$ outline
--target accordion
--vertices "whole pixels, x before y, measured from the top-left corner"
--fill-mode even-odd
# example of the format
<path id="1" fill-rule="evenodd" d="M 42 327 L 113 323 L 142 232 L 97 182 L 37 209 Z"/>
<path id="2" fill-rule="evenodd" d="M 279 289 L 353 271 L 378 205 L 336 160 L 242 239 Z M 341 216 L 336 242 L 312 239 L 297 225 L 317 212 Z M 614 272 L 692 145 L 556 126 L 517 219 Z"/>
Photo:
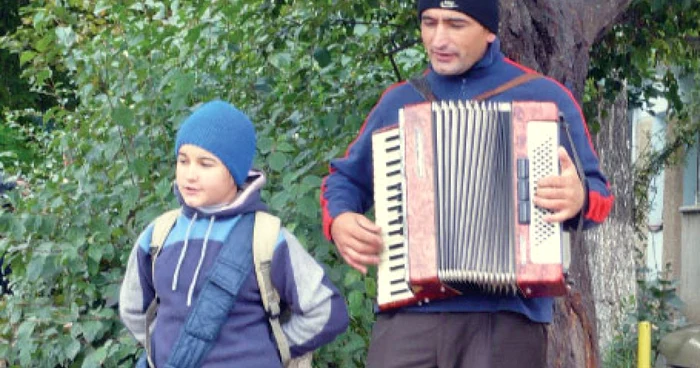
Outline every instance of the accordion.
<path id="1" fill-rule="evenodd" d="M 555 104 L 547 102 L 508 102 L 441 101 L 407 105 L 399 111 L 399 124 L 373 132 L 372 142 L 375 212 L 375 222 L 381 227 L 384 244 L 377 272 L 377 303 L 380 310 L 424 303 L 461 294 L 466 290 L 509 295 L 521 294 L 526 297 L 557 296 L 565 293 L 561 224 L 542 221 L 548 211 L 534 206 L 532 201 L 538 180 L 544 176 L 558 175 L 559 113 Z"/>

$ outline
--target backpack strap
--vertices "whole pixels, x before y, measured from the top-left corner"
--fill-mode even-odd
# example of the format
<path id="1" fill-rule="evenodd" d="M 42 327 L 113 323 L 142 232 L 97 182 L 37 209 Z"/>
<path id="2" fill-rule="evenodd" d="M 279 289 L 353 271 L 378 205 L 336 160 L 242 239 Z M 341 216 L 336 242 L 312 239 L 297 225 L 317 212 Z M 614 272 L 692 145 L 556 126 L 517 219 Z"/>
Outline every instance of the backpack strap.
<path id="1" fill-rule="evenodd" d="M 243 215 L 228 236 L 214 263 L 194 305 L 191 309 L 176 341 L 166 364 L 164 368 L 175 368 L 198 367 L 205 356 L 210 350 L 218 338 L 220 332 L 235 304 L 240 288 L 247 278 L 253 267 L 253 257 L 251 248 L 254 217 L 251 213 Z"/>
<path id="2" fill-rule="evenodd" d="M 151 262 L 152 280 L 155 280 L 155 262 L 160 253 L 166 239 L 181 212 L 179 208 L 165 212 L 157 217 L 154 224 L 149 251 L 151 255 Z M 146 339 L 145 343 L 146 355 L 149 367 L 155 367 L 152 357 L 151 338 L 150 334 L 151 326 L 155 319 L 158 303 L 159 303 L 157 294 L 156 293 L 146 312 Z"/>
<path id="3" fill-rule="evenodd" d="M 272 258 L 277 241 L 279 232 L 281 227 L 279 218 L 270 214 L 264 212 L 258 211 L 255 216 L 255 223 L 253 233 L 253 256 L 256 275 L 264 308 L 278 348 L 283 365 L 287 366 L 291 358 L 289 346 L 280 324 L 280 297 L 278 292 L 272 284 L 270 272 Z"/>

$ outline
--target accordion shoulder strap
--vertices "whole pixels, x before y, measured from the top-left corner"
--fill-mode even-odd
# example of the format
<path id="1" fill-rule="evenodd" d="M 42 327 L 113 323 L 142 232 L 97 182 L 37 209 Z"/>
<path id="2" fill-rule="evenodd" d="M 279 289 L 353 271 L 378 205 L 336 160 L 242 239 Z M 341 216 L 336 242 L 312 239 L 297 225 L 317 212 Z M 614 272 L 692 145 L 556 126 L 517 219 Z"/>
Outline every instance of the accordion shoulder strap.
<path id="1" fill-rule="evenodd" d="M 482 101 L 492 97 L 510 89 L 530 81 L 541 77 L 541 75 L 537 73 L 525 73 L 509 81 L 494 89 L 481 94 L 473 99 L 477 101 Z"/>
<path id="2" fill-rule="evenodd" d="M 541 75 L 537 73 L 525 73 L 507 82 L 492 90 L 490 90 L 475 97 L 474 100 L 478 101 L 482 101 L 492 97 L 512 88 L 541 77 Z M 433 93 L 425 75 L 422 74 L 418 76 L 410 79 L 408 81 L 421 95 L 426 101 L 432 102 L 438 100 Z"/>
<path id="3" fill-rule="evenodd" d="M 432 92 L 432 90 L 424 74 L 419 75 L 413 78 L 409 79 L 408 83 L 412 85 L 421 95 L 427 102 L 432 102 L 437 100 L 435 96 Z"/>

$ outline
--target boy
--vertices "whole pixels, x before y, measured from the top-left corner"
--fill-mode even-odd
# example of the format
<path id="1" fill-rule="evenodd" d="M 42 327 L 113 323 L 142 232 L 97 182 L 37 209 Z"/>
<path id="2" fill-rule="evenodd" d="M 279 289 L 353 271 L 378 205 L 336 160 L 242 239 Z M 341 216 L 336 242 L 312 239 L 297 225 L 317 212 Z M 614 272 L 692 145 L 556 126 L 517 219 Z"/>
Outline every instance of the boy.
<path id="1" fill-rule="evenodd" d="M 153 273 L 149 249 L 153 232 L 153 223 L 142 233 L 130 256 L 120 295 L 120 315 L 127 328 L 142 345 L 146 346 L 146 311 L 156 294 L 160 301 L 151 335 L 151 358 L 156 367 L 166 367 L 190 311 L 195 305 L 222 248 L 232 246 L 252 247 L 228 236 L 248 214 L 267 209 L 260 199 L 260 190 L 266 181 L 263 172 L 251 170 L 256 147 L 254 127 L 245 115 L 230 104 L 220 101 L 212 101 L 201 106 L 181 125 L 176 137 L 176 194 L 183 207 L 156 260 Z M 300 356 L 330 342 L 348 327 L 348 314 L 343 298 L 325 274 L 323 269 L 305 250 L 290 232 L 281 227 L 271 265 L 271 280 L 280 295 L 281 303 L 289 308 L 292 316 L 282 325 L 289 342 L 292 357 Z M 243 279 L 232 309 L 210 349 L 200 361 L 202 367 L 281 367 L 282 363 L 270 330 L 254 271 L 250 271 Z"/>

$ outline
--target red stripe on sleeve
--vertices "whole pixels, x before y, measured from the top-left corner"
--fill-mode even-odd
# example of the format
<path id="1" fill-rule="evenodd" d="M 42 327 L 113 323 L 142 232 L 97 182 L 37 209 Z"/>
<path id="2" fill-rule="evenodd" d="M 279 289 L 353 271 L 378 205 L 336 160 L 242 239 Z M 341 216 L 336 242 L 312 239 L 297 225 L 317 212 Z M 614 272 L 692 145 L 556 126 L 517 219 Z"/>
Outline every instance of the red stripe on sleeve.
<path id="1" fill-rule="evenodd" d="M 614 200 L 614 196 L 604 196 L 597 192 L 589 191 L 589 207 L 585 217 L 590 220 L 599 223 L 603 222 L 608 215 L 612 208 Z"/>

